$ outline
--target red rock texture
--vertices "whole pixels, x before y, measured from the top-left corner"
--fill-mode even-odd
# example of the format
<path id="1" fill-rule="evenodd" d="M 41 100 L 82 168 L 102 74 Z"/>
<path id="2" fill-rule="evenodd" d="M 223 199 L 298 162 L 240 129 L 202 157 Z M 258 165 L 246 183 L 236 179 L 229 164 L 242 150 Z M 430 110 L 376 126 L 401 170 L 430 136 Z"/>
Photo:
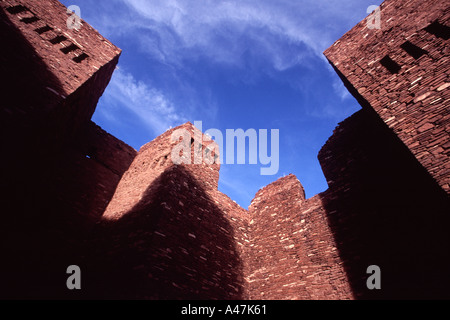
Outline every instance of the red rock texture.
<path id="1" fill-rule="evenodd" d="M 115 194 L 103 216 L 106 219 L 116 219 L 133 207 L 136 203 L 140 201 L 144 192 L 165 170 L 174 165 L 171 156 L 172 150 L 180 141 L 173 141 L 172 136 L 175 130 L 186 130 L 190 135 L 191 139 L 188 146 L 191 150 L 190 165 L 186 165 L 186 170 L 190 171 L 203 186 L 204 190 L 216 190 L 218 186 L 219 172 L 220 164 L 206 165 L 203 161 L 199 164 L 194 164 L 194 143 L 200 143 L 203 151 L 213 141 L 206 141 L 206 137 L 200 132 L 190 123 L 185 124 L 167 131 L 152 141 L 141 147 L 139 153 L 126 173 L 120 183 Z M 197 134 L 199 137 L 197 142 L 195 138 Z"/>

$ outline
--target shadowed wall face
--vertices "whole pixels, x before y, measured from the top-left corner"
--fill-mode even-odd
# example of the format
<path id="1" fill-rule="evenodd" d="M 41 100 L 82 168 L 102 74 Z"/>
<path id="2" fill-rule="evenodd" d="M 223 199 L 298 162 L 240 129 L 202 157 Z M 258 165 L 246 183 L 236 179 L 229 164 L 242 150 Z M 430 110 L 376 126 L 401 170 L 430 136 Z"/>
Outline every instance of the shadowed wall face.
<path id="1" fill-rule="evenodd" d="M 185 169 L 192 173 L 205 190 L 212 191 L 216 191 L 218 184 L 220 163 L 207 164 L 202 158 L 199 164 L 194 164 L 194 152 L 198 146 L 194 144 L 200 144 L 199 150 L 203 150 L 212 143 L 215 145 L 211 140 L 207 141 L 205 136 L 189 122 L 167 131 L 150 142 L 141 147 L 139 153 L 121 180 L 114 195 L 105 212 L 103 218 L 109 220 L 114 220 L 119 218 L 135 206 L 141 200 L 144 193 L 151 184 L 168 168 L 175 165 L 172 156 L 172 150 L 179 150 L 181 155 L 185 152 L 189 164 L 185 164 Z M 186 132 L 186 137 L 182 137 L 178 132 Z M 184 148 L 176 148 L 181 145 Z"/>
<path id="2" fill-rule="evenodd" d="M 110 204 L 101 222 L 93 232 L 93 238 L 89 243 L 93 250 L 86 260 L 86 270 L 91 270 L 90 283 L 93 297 L 167 299 L 245 299 L 244 276 L 244 267 L 242 259 L 242 245 L 245 241 L 246 235 L 247 212 L 217 190 L 218 164 L 207 165 L 203 164 L 177 165 L 173 164 L 171 150 L 178 141 L 172 141 L 171 136 L 176 129 L 186 129 L 193 135 L 196 129 L 188 123 L 168 131 L 142 148 L 123 177 Z M 194 147 L 189 136 L 189 147 L 192 152 Z"/>
<path id="3" fill-rule="evenodd" d="M 67 20 L 70 16 L 63 5 L 56 0 L 36 1 L 5 0 L 0 2 L 0 7 L 2 18 L 2 33 L 10 45 L 2 53 L 2 73 L 0 78 L 6 89 L 2 98 L 2 119 L 10 130 L 4 132 L 23 134 L 23 143 L 28 143 L 27 139 L 33 138 L 33 133 L 48 140 L 58 140 L 59 145 L 64 144 L 67 136 L 76 135 L 84 124 L 89 121 L 118 61 L 121 51 L 83 21 L 80 30 L 67 28 Z M 21 133 L 24 128 L 28 130 L 26 134 Z"/>
<path id="4" fill-rule="evenodd" d="M 171 299 L 351 299 L 352 295 L 326 218 L 326 214 L 319 196 L 306 200 L 303 188 L 295 176 L 291 175 L 280 179 L 258 192 L 248 212 L 217 190 L 218 165 L 195 164 L 175 165 L 172 161 L 172 150 L 179 141 L 172 139 L 172 134 L 182 128 L 191 133 L 186 139 L 191 140 L 197 129 L 188 123 L 168 131 L 141 148 L 130 167 L 123 176 L 101 222 L 93 232 L 93 238 L 87 242 L 92 250 L 85 261 L 84 269 L 92 271 L 89 280 L 93 297 Z M 194 141 L 189 147 L 189 154 L 193 159 Z"/>
<path id="5" fill-rule="evenodd" d="M 288 175 L 261 189 L 256 195 L 249 209 L 251 220 L 249 225 L 250 243 L 247 249 L 247 257 L 249 266 L 247 277 L 250 299 L 351 299 L 352 295 L 343 270 L 333 237 L 327 223 L 326 216 L 319 195 L 307 200 L 302 186 L 294 175 Z"/>
<path id="6" fill-rule="evenodd" d="M 162 173 L 152 184 L 136 206 L 116 220 L 112 221 L 104 220 L 93 233 L 94 238 L 90 243 L 94 250 L 88 260 L 85 269 L 91 272 L 89 283 L 94 297 L 140 299 L 243 299 L 244 295 L 242 261 L 234 238 L 236 232 L 221 209 L 184 166 L 173 166 Z"/>
<path id="7" fill-rule="evenodd" d="M 361 110 L 341 123 L 319 153 L 319 158 L 330 188 L 320 195 L 349 281 L 356 298 L 406 299 L 411 298 L 440 298 L 449 297 L 448 290 L 450 283 L 447 273 L 450 266 L 450 236 L 447 230 L 450 222 L 450 206 L 448 196 L 395 135 L 376 115 L 365 110 Z M 382 282 L 382 290 L 368 290 L 366 280 L 369 276 L 366 272 L 368 265 L 377 265 L 381 268 Z"/>
<path id="8" fill-rule="evenodd" d="M 98 100 L 109 81 L 119 57 L 120 51 L 85 23 L 79 31 L 69 30 L 66 25 L 68 15 L 64 6 L 57 1 L 7 1 L 0 1 L 0 35 L 5 45 L 0 54 L 0 86 L 2 90 L 2 98 L 0 102 L 0 140 L 3 150 L 8 150 L 9 156 L 1 158 L 0 165 L 3 169 L 0 185 L 3 206 L 0 242 L 6 263 L 1 266 L 0 274 L 2 286 L 0 296 L 10 298 L 61 298 L 70 296 L 65 285 L 65 269 L 79 258 L 79 242 L 103 213 L 123 173 L 129 166 L 136 153 L 134 149 L 107 133 L 90 121 Z M 75 59 L 84 53 L 88 56 L 82 59 Z"/>
<path id="9" fill-rule="evenodd" d="M 381 6 L 381 29 L 368 29 L 366 20 L 361 21 L 324 53 L 349 90 L 364 109 L 343 122 L 319 153 L 319 159 L 330 188 L 321 195 L 352 288 L 357 298 L 448 298 L 449 279 L 446 273 L 450 265 L 448 228 L 450 207 L 448 194 L 450 190 L 450 114 L 449 110 L 450 80 L 448 72 L 450 16 L 449 2 L 435 0 L 419 1 L 387 0 Z M 378 264 L 382 270 L 383 284 L 382 290 L 367 291 L 364 280 L 367 265 Z"/>

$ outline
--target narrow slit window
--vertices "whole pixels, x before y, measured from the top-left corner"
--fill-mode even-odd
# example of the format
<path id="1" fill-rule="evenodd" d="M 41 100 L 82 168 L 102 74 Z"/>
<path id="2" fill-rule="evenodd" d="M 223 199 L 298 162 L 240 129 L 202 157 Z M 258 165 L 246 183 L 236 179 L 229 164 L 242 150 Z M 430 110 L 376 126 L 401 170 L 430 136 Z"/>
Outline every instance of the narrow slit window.
<path id="1" fill-rule="evenodd" d="M 88 55 L 86 53 L 82 53 L 82 54 L 78 56 L 73 58 L 73 61 L 77 62 L 75 63 L 79 63 L 81 62 L 87 58 L 88 58 Z"/>
<path id="2" fill-rule="evenodd" d="M 60 49 L 64 54 L 68 54 L 68 53 L 76 50 L 80 48 L 74 44 L 72 44 L 68 46 Z"/>
<path id="3" fill-rule="evenodd" d="M 395 74 L 399 72 L 401 68 L 400 65 L 399 65 L 387 55 L 385 57 L 380 60 L 380 62 L 390 73 Z"/>
<path id="4" fill-rule="evenodd" d="M 59 35 L 49 41 L 53 44 L 57 44 L 62 42 L 68 39 L 65 36 Z"/>
<path id="5" fill-rule="evenodd" d="M 415 45 L 408 41 L 407 41 L 400 46 L 404 51 L 405 51 L 411 56 L 415 59 L 417 59 L 424 55 L 428 53 L 427 51 Z"/>
<path id="6" fill-rule="evenodd" d="M 15 5 L 17 6 L 13 6 L 6 9 L 9 13 L 13 14 L 17 14 L 25 11 L 29 11 L 30 10 L 26 7 L 22 5 Z"/>
<path id="7" fill-rule="evenodd" d="M 441 38 L 445 40 L 448 40 L 450 37 L 450 27 L 441 24 L 437 21 L 435 21 L 427 27 L 424 30 L 434 35 L 439 38 Z"/>

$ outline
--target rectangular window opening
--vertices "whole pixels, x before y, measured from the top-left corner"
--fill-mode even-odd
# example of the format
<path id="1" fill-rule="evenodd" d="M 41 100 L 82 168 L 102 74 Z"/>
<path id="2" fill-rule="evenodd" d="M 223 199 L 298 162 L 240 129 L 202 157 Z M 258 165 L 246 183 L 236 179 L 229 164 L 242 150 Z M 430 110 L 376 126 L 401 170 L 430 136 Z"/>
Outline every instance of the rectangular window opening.
<path id="1" fill-rule="evenodd" d="M 401 69 L 400 65 L 399 65 L 387 55 L 379 61 L 391 74 L 397 74 L 400 70 Z"/>
<path id="2" fill-rule="evenodd" d="M 17 5 L 15 6 L 9 7 L 6 9 L 9 13 L 13 14 L 17 14 L 25 11 L 29 11 L 30 10 L 26 7 L 22 5 Z"/>
<path id="3" fill-rule="evenodd" d="M 62 42 L 68 39 L 65 36 L 59 35 L 49 41 L 53 44 L 57 44 Z"/>
<path id="4" fill-rule="evenodd" d="M 49 31 L 53 30 L 53 28 L 47 25 L 43 26 L 45 27 L 41 27 L 34 30 L 39 34 L 42 34 Z"/>
<path id="5" fill-rule="evenodd" d="M 27 24 L 30 24 L 35 22 L 41 19 L 37 18 L 39 17 L 34 16 L 32 17 L 22 18 L 21 21 Z"/>
<path id="6" fill-rule="evenodd" d="M 68 54 L 68 53 L 76 50 L 80 48 L 74 44 L 72 44 L 68 46 L 60 49 L 64 54 Z"/>
<path id="7" fill-rule="evenodd" d="M 87 58 L 88 58 L 88 55 L 86 53 L 82 53 L 82 54 L 78 56 L 73 58 L 73 61 L 77 62 L 75 63 L 79 63 L 81 62 Z"/>
<path id="8" fill-rule="evenodd" d="M 405 51 L 411 56 L 415 59 L 417 59 L 421 57 L 423 55 L 428 53 L 427 51 L 415 45 L 408 41 L 407 41 L 400 46 L 404 51 Z"/>
<path id="9" fill-rule="evenodd" d="M 439 23 L 438 21 L 435 21 L 432 23 L 427 27 L 424 30 L 434 35 L 439 38 L 441 38 L 445 40 L 448 40 L 450 37 L 450 27 L 447 26 Z"/>

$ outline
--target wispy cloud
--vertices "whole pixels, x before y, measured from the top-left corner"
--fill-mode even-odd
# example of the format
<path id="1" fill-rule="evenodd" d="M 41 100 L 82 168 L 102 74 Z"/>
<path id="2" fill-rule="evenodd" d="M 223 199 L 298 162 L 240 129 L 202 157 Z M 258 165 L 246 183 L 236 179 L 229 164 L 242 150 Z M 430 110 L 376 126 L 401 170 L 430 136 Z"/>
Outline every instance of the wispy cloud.
<path id="1" fill-rule="evenodd" d="M 337 79 L 334 79 L 332 85 L 334 90 L 339 97 L 343 100 L 351 97 L 351 95 L 343 83 L 339 78 L 335 78 Z"/>
<path id="2" fill-rule="evenodd" d="M 141 48 L 158 61 L 181 66 L 184 59 L 196 57 L 210 61 L 235 65 L 243 64 L 247 56 L 268 60 L 275 70 L 283 70 L 302 63 L 305 58 L 313 56 L 322 59 L 322 51 L 341 35 L 338 30 L 342 30 L 342 26 L 358 20 L 365 16 L 365 5 L 359 0 L 351 0 L 335 2 L 311 0 L 297 1 L 280 0 L 276 1 L 263 0 L 257 1 L 248 0 L 230 1 L 205 0 L 201 1 L 183 1 L 179 0 L 157 1 L 135 0 L 115 0 L 123 9 L 111 13 L 109 20 L 100 22 L 110 34 L 132 34 L 136 41 L 140 42 Z M 355 12 L 355 6 L 362 8 Z M 354 14 L 357 18 L 349 19 Z"/>
<path id="3" fill-rule="evenodd" d="M 146 24 L 140 27 L 158 33 L 158 39 L 162 40 L 158 44 L 159 54 L 172 63 L 176 63 L 181 60 L 199 55 L 201 58 L 218 63 L 237 65 L 243 64 L 246 56 L 257 56 L 258 58 L 271 60 L 273 68 L 284 69 L 298 62 L 298 58 L 294 51 L 283 50 L 284 44 L 298 45 L 305 44 L 309 47 L 315 49 L 320 46 L 317 40 L 313 40 L 310 32 L 306 32 L 305 27 L 289 18 L 284 10 L 265 1 L 258 2 L 238 1 L 240 2 L 224 1 L 178 1 L 148 2 L 140 0 L 124 0 L 127 4 L 146 20 Z M 155 45 L 145 41 L 146 49 L 150 45 Z"/>
<path id="4" fill-rule="evenodd" d="M 310 0 L 297 1 L 243 0 L 220 1 L 214 0 L 193 1 L 185 0 L 152 1 L 140 0 L 111 0 L 111 4 L 102 2 L 95 3 L 103 14 L 90 16 L 108 36 L 137 45 L 140 54 L 147 57 L 156 64 L 160 64 L 165 78 L 160 80 L 177 87 L 178 100 L 169 100 L 166 95 L 175 91 L 168 87 L 157 90 L 135 79 L 139 75 L 118 71 L 114 76 L 109 93 L 118 97 L 140 116 L 153 128 L 157 130 L 173 122 L 184 118 L 175 105 L 182 99 L 183 109 L 192 119 L 198 109 L 212 111 L 210 117 L 214 117 L 218 110 L 217 105 L 210 105 L 215 95 L 203 96 L 209 90 L 207 80 L 203 79 L 202 94 L 198 90 L 198 85 L 190 83 L 184 75 L 196 82 L 201 75 L 197 76 L 192 68 L 192 62 L 238 68 L 246 71 L 239 75 L 239 81 L 251 82 L 258 78 L 261 72 L 273 75 L 293 67 L 309 68 L 320 60 L 326 63 L 322 52 L 357 21 L 366 15 L 366 7 L 373 2 L 366 0 L 349 0 L 337 2 Z M 351 96 L 337 77 L 332 84 L 335 94 L 343 101 Z M 148 95 L 135 102 L 137 91 Z M 330 75 L 335 72 L 329 67 Z"/>
<path id="5" fill-rule="evenodd" d="M 205 128 L 221 128 L 257 126 L 265 127 L 278 122 L 280 130 L 284 136 L 292 136 L 293 143 L 283 146 L 293 154 L 286 154 L 281 160 L 280 172 L 298 172 L 310 168 L 320 172 L 316 159 L 317 150 L 331 133 L 336 123 L 354 112 L 357 106 L 321 53 L 366 15 L 366 9 L 369 5 L 381 3 L 381 0 L 344 0 L 340 1 L 318 0 L 112 0 L 63 0 L 67 5 L 75 3 L 82 8 L 82 17 L 115 44 L 124 49 L 119 63 L 120 69 L 115 71 L 98 108 L 99 122 L 120 138 L 138 147 L 152 139 L 170 127 L 188 121 L 203 120 Z M 247 204 L 260 186 L 270 183 L 274 177 L 259 176 L 259 167 L 223 165 L 221 169 L 220 189 L 242 204 Z M 327 182 L 315 174 L 310 174 L 311 192 L 321 191 Z M 315 167 L 307 159 L 314 159 Z M 285 157 L 296 157 L 292 161 Z"/>
<path id="6" fill-rule="evenodd" d="M 148 128 L 152 130 L 154 134 L 160 134 L 170 127 L 185 121 L 184 117 L 168 98 L 159 90 L 151 87 L 147 84 L 134 78 L 131 74 L 118 68 L 114 73 L 108 88 L 105 93 L 107 101 L 114 101 L 116 107 L 125 108 L 134 113 L 146 124 Z"/>

